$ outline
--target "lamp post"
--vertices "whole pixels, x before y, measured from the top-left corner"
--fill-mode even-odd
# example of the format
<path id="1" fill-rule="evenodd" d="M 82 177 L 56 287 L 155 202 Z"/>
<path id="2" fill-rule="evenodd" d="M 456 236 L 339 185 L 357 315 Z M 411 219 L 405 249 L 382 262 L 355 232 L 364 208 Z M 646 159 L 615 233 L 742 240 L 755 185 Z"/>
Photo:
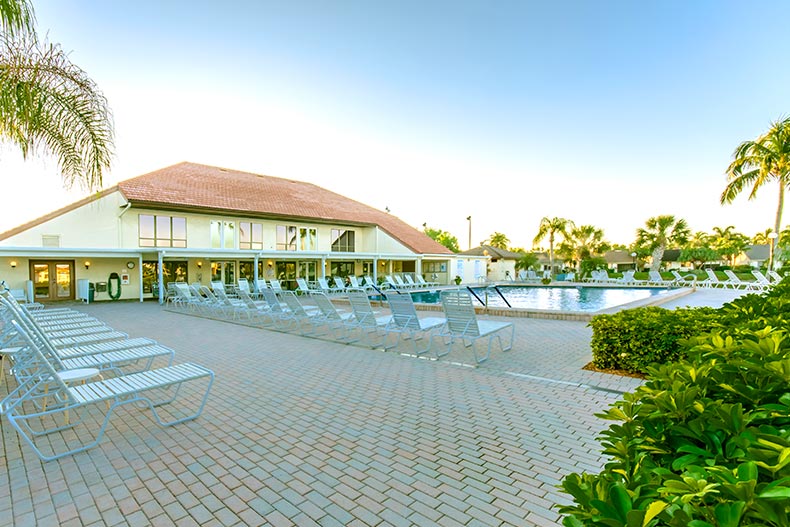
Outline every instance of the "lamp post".
<path id="1" fill-rule="evenodd" d="M 772 232 L 767 235 L 769 239 L 769 253 L 768 270 L 771 271 L 773 270 L 774 255 L 775 251 L 775 246 L 778 235 L 776 232 Z"/>
<path id="2" fill-rule="evenodd" d="M 472 225 L 471 221 L 472 219 L 471 215 L 466 218 L 469 223 L 468 228 L 468 249 L 472 250 L 471 249 L 472 231 Z"/>
<path id="3" fill-rule="evenodd" d="M 635 252 L 633 252 L 629 255 L 631 255 L 633 262 L 634 269 L 635 271 L 637 270 L 636 259 L 637 253 Z"/>

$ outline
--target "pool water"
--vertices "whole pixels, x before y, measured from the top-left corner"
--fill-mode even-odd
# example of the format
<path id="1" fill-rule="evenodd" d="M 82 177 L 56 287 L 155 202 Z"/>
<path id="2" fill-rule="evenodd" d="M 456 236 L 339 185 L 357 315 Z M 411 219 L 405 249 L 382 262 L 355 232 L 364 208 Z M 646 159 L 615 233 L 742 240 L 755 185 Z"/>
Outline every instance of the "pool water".
<path id="1" fill-rule="evenodd" d="M 498 288 L 513 308 L 539 310 L 586 312 L 594 312 L 666 293 L 667 288 L 616 288 L 594 287 L 548 287 L 532 286 L 528 287 L 510 286 L 499 286 Z M 508 307 L 493 286 L 486 288 L 471 288 L 481 301 L 491 307 Z M 439 292 L 415 292 L 411 294 L 415 303 L 440 304 Z M 474 305 L 482 304 L 473 298 Z"/>

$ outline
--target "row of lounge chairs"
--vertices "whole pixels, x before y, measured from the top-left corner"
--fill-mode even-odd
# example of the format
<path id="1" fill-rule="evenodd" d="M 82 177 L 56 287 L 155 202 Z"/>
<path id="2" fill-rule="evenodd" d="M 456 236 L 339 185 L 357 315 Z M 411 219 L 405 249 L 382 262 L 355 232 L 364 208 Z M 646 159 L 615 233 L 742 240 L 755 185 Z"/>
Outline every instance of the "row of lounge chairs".
<path id="1" fill-rule="evenodd" d="M 501 351 L 509 351 L 513 346 L 514 324 L 507 322 L 478 320 L 469 293 L 461 290 L 444 291 L 441 298 L 445 317 L 419 317 L 410 295 L 393 292 L 383 293 L 392 313 L 381 317 L 373 308 L 366 291 L 349 289 L 344 294 L 351 311 L 337 308 L 324 291 L 310 290 L 307 295 L 298 295 L 293 291 L 279 290 L 269 287 L 260 289 L 258 299 L 241 287 L 230 294 L 224 286 L 211 289 L 205 286 L 196 287 L 179 283 L 176 287 L 177 297 L 171 304 L 174 308 L 210 318 L 232 319 L 268 329 L 294 333 L 308 337 L 323 338 L 345 343 L 354 343 L 378 349 L 391 350 L 408 340 L 412 345 L 412 353 L 419 356 L 431 352 L 435 341 L 440 340 L 444 346 L 434 352 L 437 359 L 449 354 L 455 344 L 459 342 L 471 349 L 478 364 L 489 360 L 495 340 Z M 476 344 L 479 339 L 488 339 L 486 350 L 478 350 Z M 509 333 L 509 339 L 502 340 L 502 332 Z"/>
<path id="2" fill-rule="evenodd" d="M 200 365 L 189 363 L 174 364 L 174 351 L 148 338 L 132 338 L 79 311 L 63 308 L 33 308 L 18 304 L 11 295 L 0 294 L 0 316 L 2 320 L 0 343 L 4 361 L 7 356 L 17 385 L 0 403 L 0 412 L 42 460 L 49 461 L 89 449 L 100 442 L 115 408 L 130 404 L 150 408 L 157 423 L 163 426 L 170 426 L 197 418 L 202 413 L 214 378 L 212 371 Z"/>

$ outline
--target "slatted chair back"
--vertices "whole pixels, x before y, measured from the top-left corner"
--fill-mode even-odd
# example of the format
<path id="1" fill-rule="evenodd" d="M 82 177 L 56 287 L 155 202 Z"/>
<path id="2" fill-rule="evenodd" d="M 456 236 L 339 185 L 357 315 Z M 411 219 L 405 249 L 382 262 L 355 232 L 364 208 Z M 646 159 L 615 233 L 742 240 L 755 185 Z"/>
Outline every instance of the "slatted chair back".
<path id="1" fill-rule="evenodd" d="M 348 296 L 354 317 L 358 326 L 363 327 L 376 327 L 380 325 L 373 310 L 368 297 L 366 293 L 361 291 L 349 291 Z"/>
<path id="2" fill-rule="evenodd" d="M 280 314 L 284 312 L 276 293 L 272 289 L 267 287 L 261 290 L 264 299 L 269 306 L 271 312 Z"/>
<path id="3" fill-rule="evenodd" d="M 390 323 L 402 328 L 407 328 L 416 331 L 422 330 L 421 328 L 417 312 L 410 294 L 387 294 L 386 297 L 392 313 L 392 319 Z"/>
<path id="4" fill-rule="evenodd" d="M 479 327 L 471 296 L 468 292 L 456 290 L 442 292 L 441 297 L 441 301 L 447 321 L 447 330 L 453 334 L 476 337 L 480 335 Z"/>
<path id="5" fill-rule="evenodd" d="M 343 316 L 339 313 L 334 305 L 326 294 L 322 292 L 315 292 L 315 291 L 310 294 L 312 300 L 319 309 L 324 319 L 331 321 L 340 321 L 344 320 Z"/>
<path id="6" fill-rule="evenodd" d="M 335 286 L 334 290 L 338 292 L 345 291 L 346 289 L 345 283 L 343 279 L 335 275 L 334 280 Z"/>
<path id="7" fill-rule="evenodd" d="M 238 289 L 247 293 L 251 293 L 251 290 L 249 282 L 246 278 L 239 278 L 238 281 Z"/>
<path id="8" fill-rule="evenodd" d="M 283 301 L 292 315 L 301 318 L 310 316 L 293 291 L 283 291 L 276 295 Z"/>
<path id="9" fill-rule="evenodd" d="M 300 277 L 296 279 L 297 286 L 299 291 L 306 294 L 310 293 L 311 291 L 305 279 Z"/>
<path id="10" fill-rule="evenodd" d="M 276 279 L 272 279 L 270 280 L 269 281 L 270 287 L 275 293 L 279 293 L 283 291 L 283 289 L 280 281 Z"/>

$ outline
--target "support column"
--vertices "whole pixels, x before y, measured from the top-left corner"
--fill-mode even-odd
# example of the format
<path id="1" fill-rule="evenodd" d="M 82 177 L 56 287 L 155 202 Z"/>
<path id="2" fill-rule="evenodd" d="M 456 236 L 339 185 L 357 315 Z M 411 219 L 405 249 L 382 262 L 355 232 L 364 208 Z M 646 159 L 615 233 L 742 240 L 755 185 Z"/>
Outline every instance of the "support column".
<path id="1" fill-rule="evenodd" d="M 164 302 L 164 294 L 163 271 L 163 250 L 158 253 L 158 275 L 159 297 L 159 303 L 161 306 Z"/>
<path id="2" fill-rule="evenodd" d="M 139 284 L 139 296 L 140 302 L 144 302 L 143 279 L 143 258 L 141 254 L 138 258 L 138 262 Z"/>
<path id="3" fill-rule="evenodd" d="M 259 261 L 259 254 L 254 255 L 254 280 L 253 289 L 256 293 L 259 292 L 258 289 L 259 271 L 258 273 Z"/>

